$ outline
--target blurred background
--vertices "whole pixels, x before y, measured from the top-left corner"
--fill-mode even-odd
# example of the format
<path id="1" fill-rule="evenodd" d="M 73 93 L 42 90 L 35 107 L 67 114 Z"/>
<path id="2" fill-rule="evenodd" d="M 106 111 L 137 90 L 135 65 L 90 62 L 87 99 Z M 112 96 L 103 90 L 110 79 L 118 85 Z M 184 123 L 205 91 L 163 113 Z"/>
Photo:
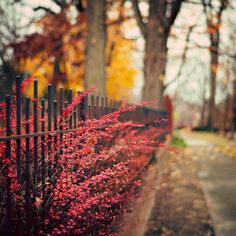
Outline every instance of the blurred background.
<path id="1" fill-rule="evenodd" d="M 236 124 L 236 20 L 236 1 L 230 0 L 92 0 L 0 0 L 0 91 L 2 99 L 6 93 L 11 92 L 14 79 L 16 75 L 21 75 L 30 85 L 26 95 L 32 95 L 32 88 L 31 81 L 35 78 L 39 80 L 39 86 L 40 96 L 44 96 L 47 90 L 47 83 L 55 84 L 57 89 L 60 87 L 71 88 L 75 91 L 83 90 L 93 86 L 97 88 L 96 93 L 114 100 L 125 100 L 131 103 L 149 100 L 159 100 L 156 108 L 173 107 L 174 125 L 179 128 L 188 126 L 197 130 L 218 130 L 232 137 Z"/>

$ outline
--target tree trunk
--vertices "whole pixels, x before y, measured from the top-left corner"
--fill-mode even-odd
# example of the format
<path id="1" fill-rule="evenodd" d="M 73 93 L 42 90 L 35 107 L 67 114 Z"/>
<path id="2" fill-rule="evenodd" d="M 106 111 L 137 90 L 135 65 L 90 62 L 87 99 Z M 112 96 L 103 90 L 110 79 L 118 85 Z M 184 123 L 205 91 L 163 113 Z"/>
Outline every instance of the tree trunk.
<path id="1" fill-rule="evenodd" d="M 236 78 L 235 76 L 233 83 L 233 95 L 232 104 L 232 108 L 233 112 L 231 113 L 233 113 L 232 118 L 232 137 L 234 137 L 234 134 L 236 130 Z"/>
<path id="2" fill-rule="evenodd" d="M 228 95 L 225 100 L 224 108 L 223 119 L 223 132 L 224 136 L 226 136 L 228 131 L 229 130 L 230 130 L 229 124 L 228 120 L 229 122 L 230 111 L 230 107 L 231 101 L 229 100 L 231 100 L 229 95 Z"/>
<path id="3" fill-rule="evenodd" d="M 157 99 L 159 104 L 157 104 L 158 108 L 163 108 L 164 104 L 163 97 L 164 90 L 163 79 L 164 81 L 165 68 L 167 60 L 167 40 L 168 36 L 157 18 L 157 15 L 155 11 L 155 6 L 152 5 L 150 1 L 149 19 L 147 24 L 145 52 L 144 72 L 145 80 L 145 85 L 143 89 L 143 100 L 145 101 Z"/>
<path id="4" fill-rule="evenodd" d="M 86 48 L 85 72 L 85 87 L 86 89 L 92 86 L 96 86 L 96 93 L 101 96 L 105 96 L 106 92 L 105 66 L 105 55 L 106 33 L 106 27 L 105 23 L 106 13 L 106 0 L 88 0 L 87 15 L 88 32 L 86 42 L 87 43 Z"/>
<path id="5" fill-rule="evenodd" d="M 204 11 L 206 17 L 207 29 L 209 34 L 210 42 L 210 57 L 211 57 L 210 61 L 211 65 L 210 80 L 210 93 L 209 106 L 208 127 L 211 131 L 214 127 L 215 105 L 216 84 L 216 80 L 218 65 L 218 59 L 219 54 L 218 52 L 219 48 L 220 36 L 220 29 L 222 18 L 223 11 L 225 10 L 228 4 L 228 0 L 220 0 L 220 4 L 217 10 L 213 9 L 212 0 L 208 1 L 208 5 L 206 0 L 202 0 Z M 214 22 L 212 16 L 216 15 L 216 21 Z"/>
<path id="6" fill-rule="evenodd" d="M 206 103 L 206 99 L 204 99 L 202 104 L 201 115 L 200 123 L 200 127 L 203 128 L 205 127 L 205 117 Z"/>
<path id="7" fill-rule="evenodd" d="M 165 70 L 167 59 L 167 41 L 170 31 L 181 8 L 182 0 L 168 1 L 170 0 L 149 0 L 149 11 L 148 22 L 146 23 L 143 21 L 141 12 L 139 7 L 138 0 L 132 0 L 132 2 L 136 20 L 141 32 L 142 33 L 146 43 L 145 48 L 144 72 L 145 80 L 145 85 L 143 89 L 143 100 L 158 100 L 158 108 L 163 108 L 164 106 L 163 96 L 164 90 L 163 79 L 164 81 Z"/>
<path id="8" fill-rule="evenodd" d="M 210 84 L 210 92 L 209 107 L 208 126 L 211 131 L 214 127 L 215 108 L 215 103 L 216 85 L 216 80 L 218 65 L 218 47 L 219 41 L 218 41 L 215 46 L 214 44 L 215 43 L 211 41 L 211 45 L 212 43 L 214 46 L 213 47 L 215 50 L 211 52 L 211 65 Z"/>
<path id="9" fill-rule="evenodd" d="M 206 103 L 207 103 L 206 98 L 206 76 L 205 76 L 203 81 L 203 85 L 202 98 L 202 103 L 201 114 L 200 127 L 203 128 L 204 128 L 206 124 L 205 123 L 205 119 Z"/>

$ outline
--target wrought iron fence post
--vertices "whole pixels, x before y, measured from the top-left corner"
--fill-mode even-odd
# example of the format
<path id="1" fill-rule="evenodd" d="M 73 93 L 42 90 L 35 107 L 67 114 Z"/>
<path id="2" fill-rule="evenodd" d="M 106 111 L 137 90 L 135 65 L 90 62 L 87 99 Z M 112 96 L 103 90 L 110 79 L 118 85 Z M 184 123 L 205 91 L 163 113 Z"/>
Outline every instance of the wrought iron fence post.
<path id="1" fill-rule="evenodd" d="M 26 229 L 28 233 L 29 235 L 30 233 L 30 229 L 32 225 L 30 224 L 31 218 L 31 193 L 30 188 L 31 190 L 30 175 L 30 139 L 28 136 L 26 139 L 26 153 L 25 160 L 26 164 L 25 171 L 25 195 L 26 213 Z M 26 134 L 29 134 L 30 132 L 30 99 L 28 96 L 25 101 L 25 122 L 26 120 L 25 130 Z"/>
<path id="2" fill-rule="evenodd" d="M 38 138 L 36 135 L 34 138 L 34 189 L 35 197 L 37 196 L 38 192 L 38 157 Z M 34 129 L 33 127 L 34 133 L 37 133 L 38 131 L 38 81 L 36 80 L 34 80 L 34 99 L 33 110 L 33 114 L 34 124 L 33 122 Z"/>
<path id="3" fill-rule="evenodd" d="M 41 138 L 41 159 L 42 167 L 41 165 L 42 182 L 42 194 L 43 200 L 45 203 L 46 193 L 45 179 L 46 177 L 46 170 L 45 153 L 45 135 L 42 135 Z M 45 101 L 43 98 L 41 101 L 41 132 L 45 132 Z"/>
<path id="4" fill-rule="evenodd" d="M 12 223 L 12 198 L 10 190 L 11 184 L 11 179 L 9 175 L 10 175 L 8 168 L 11 162 L 11 140 L 7 140 L 6 143 L 6 157 L 9 161 L 9 164 L 7 165 L 6 176 L 7 177 L 6 184 L 6 216 L 5 229 L 6 235 L 11 235 L 13 228 L 9 227 Z M 10 136 L 11 134 L 11 98 L 8 94 L 6 97 L 6 136 Z"/>
<path id="5" fill-rule="evenodd" d="M 49 132 L 51 132 L 52 129 L 51 128 L 52 112 L 52 87 L 50 83 L 48 86 L 48 112 L 47 110 L 48 116 L 48 127 L 47 127 Z M 51 180 L 52 174 L 52 159 L 51 161 L 49 155 L 50 155 L 52 151 L 52 142 L 51 144 L 52 140 L 51 140 L 52 138 L 50 133 L 48 136 L 48 160 L 49 158 L 48 165 L 48 175 Z"/>
<path id="6" fill-rule="evenodd" d="M 18 75 L 16 78 L 16 134 L 19 135 L 21 134 L 21 79 Z M 21 183 L 21 139 L 17 139 L 16 142 L 16 161 L 17 177 L 19 182 Z"/>

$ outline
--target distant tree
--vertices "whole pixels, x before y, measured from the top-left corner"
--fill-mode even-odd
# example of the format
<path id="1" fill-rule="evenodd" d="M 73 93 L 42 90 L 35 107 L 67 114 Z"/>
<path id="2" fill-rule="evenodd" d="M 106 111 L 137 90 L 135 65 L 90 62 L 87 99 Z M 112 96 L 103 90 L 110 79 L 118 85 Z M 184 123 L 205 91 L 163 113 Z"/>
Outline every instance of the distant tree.
<path id="1" fill-rule="evenodd" d="M 219 56 L 220 34 L 220 30 L 222 22 L 222 16 L 225 9 L 226 9 L 229 2 L 228 0 L 219 0 L 218 2 L 218 6 L 216 3 L 214 6 L 214 1 L 210 0 L 201 0 L 203 5 L 204 11 L 206 17 L 207 31 L 209 35 L 210 43 L 209 52 L 210 50 L 210 92 L 209 107 L 208 124 L 208 128 L 213 130 L 214 126 L 215 106 L 216 84 L 217 70 L 218 72 Z"/>
<path id="2" fill-rule="evenodd" d="M 40 30 L 32 34 L 26 35 L 19 41 L 11 44 L 14 50 L 15 61 L 18 68 L 24 74 L 32 75 L 40 80 L 39 89 L 39 94 L 43 95 L 46 89 L 48 82 L 67 88 L 73 88 L 75 91 L 84 89 L 86 84 L 87 88 L 95 84 L 99 95 L 103 95 L 107 94 L 110 98 L 116 99 L 127 98 L 133 86 L 133 83 L 136 72 L 133 66 L 132 60 L 130 56 L 132 50 L 133 40 L 125 38 L 121 29 L 123 21 L 131 19 L 125 15 L 123 6 L 124 0 L 117 2 L 107 1 L 106 11 L 115 13 L 119 12 L 118 17 L 112 18 L 107 17 L 105 29 L 107 33 L 102 32 L 105 42 L 106 50 L 101 50 L 101 40 L 97 40 L 91 39 L 90 44 L 99 42 L 100 48 L 98 51 L 98 46 L 85 44 L 88 37 L 87 13 L 91 10 L 90 6 L 87 1 L 82 2 L 80 1 L 66 1 L 65 4 L 61 1 L 57 1 L 60 10 L 56 12 L 52 9 L 44 6 L 38 6 L 33 10 L 45 13 L 40 18 L 33 21 L 34 25 Z M 86 57 L 92 67 L 88 71 L 87 67 L 87 73 L 93 74 L 94 79 L 85 84 L 85 73 Z M 29 89 L 25 92 L 29 95 L 32 95 L 34 85 L 30 84 Z M 71 20 L 71 9 L 74 13 L 77 8 L 77 14 L 72 22 Z M 103 65 L 105 59 L 105 69 L 107 72 L 107 80 L 105 80 L 105 74 Z M 92 53 L 93 56 L 87 55 Z M 99 89 L 102 87 L 103 92 Z"/>
<path id="3" fill-rule="evenodd" d="M 11 42 L 13 42 L 17 41 L 19 35 L 18 34 L 18 29 L 19 27 L 16 15 L 15 6 L 14 8 L 13 3 L 16 1 L 0 1 L 0 98 L 2 99 L 4 94 L 10 92 L 15 76 L 17 72 L 15 66 L 14 68 L 14 63 L 12 54 L 8 49 L 7 45 Z"/>
<path id="4" fill-rule="evenodd" d="M 79 1 L 73 1 L 69 3 L 66 1 L 52 1 L 57 4 L 61 11 L 55 12 L 53 9 L 42 6 L 35 7 L 34 11 L 43 11 L 44 15 L 40 18 L 34 21 L 36 27 L 40 28 L 40 32 L 29 34 L 31 35 L 24 35 L 24 39 L 19 42 L 13 43 L 12 45 L 19 70 L 27 74 L 40 78 L 41 82 L 39 87 L 40 95 L 44 91 L 48 82 L 50 82 L 58 86 L 73 87 L 77 90 L 83 88 L 83 82 L 82 78 L 84 74 L 83 64 L 84 60 L 84 52 L 85 26 L 86 24 L 83 12 L 83 7 Z M 71 22 L 70 19 L 69 14 L 71 7 L 76 7 L 77 11 L 77 15 L 75 21 Z M 31 88 L 26 92 L 31 93 Z"/>
<path id="5" fill-rule="evenodd" d="M 183 0 L 175 0 L 171 1 L 165 0 L 149 0 L 149 13 L 148 17 L 147 22 L 144 21 L 139 6 L 138 0 L 132 0 L 133 7 L 135 14 L 136 20 L 142 34 L 145 40 L 145 55 L 144 68 L 145 84 L 143 90 L 143 100 L 149 100 L 158 99 L 160 108 L 163 106 L 163 99 L 164 87 L 163 82 L 165 74 L 165 70 L 167 59 L 167 53 L 168 51 L 167 42 L 171 29 L 180 10 Z"/>
<path id="6" fill-rule="evenodd" d="M 233 109 L 232 107 L 233 112 L 232 127 L 232 138 L 233 136 L 236 131 L 236 69 L 235 70 L 235 75 L 233 83 L 233 101 L 232 105 L 233 103 Z M 236 65 L 234 66 L 236 67 Z"/>
<path id="7" fill-rule="evenodd" d="M 233 72 L 232 91 L 232 100 L 231 104 L 232 104 L 231 110 L 232 114 L 231 119 L 231 138 L 234 138 L 234 135 L 236 131 L 236 39 L 235 35 L 236 35 L 235 25 L 233 24 L 231 27 L 232 31 L 230 39 L 231 42 L 231 46 L 229 50 L 231 55 L 232 64 Z"/>

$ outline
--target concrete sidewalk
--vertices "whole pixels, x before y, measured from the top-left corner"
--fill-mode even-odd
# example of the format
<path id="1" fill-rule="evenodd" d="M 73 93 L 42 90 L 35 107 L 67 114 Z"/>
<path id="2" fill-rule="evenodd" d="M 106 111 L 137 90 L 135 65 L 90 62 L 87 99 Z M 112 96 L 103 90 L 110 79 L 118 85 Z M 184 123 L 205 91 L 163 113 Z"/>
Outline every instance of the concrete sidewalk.
<path id="1" fill-rule="evenodd" d="M 195 169 L 195 164 L 191 158 L 191 154 L 183 150 L 177 154 L 173 153 L 169 153 L 169 156 L 164 158 L 160 156 L 159 158 L 162 159 L 162 163 L 159 163 L 160 169 L 158 185 L 156 189 L 155 200 L 145 231 L 145 236 L 215 236 L 214 230 L 212 226 L 212 222 L 203 192 Z"/>
<path id="2" fill-rule="evenodd" d="M 212 142 L 192 136 L 191 133 L 183 133 L 182 136 L 185 140 L 189 147 L 192 153 L 192 156 L 196 164 L 198 175 L 201 181 L 201 182 L 213 222 L 215 230 L 217 236 L 236 236 L 236 161 L 224 154 L 220 153 Z"/>

